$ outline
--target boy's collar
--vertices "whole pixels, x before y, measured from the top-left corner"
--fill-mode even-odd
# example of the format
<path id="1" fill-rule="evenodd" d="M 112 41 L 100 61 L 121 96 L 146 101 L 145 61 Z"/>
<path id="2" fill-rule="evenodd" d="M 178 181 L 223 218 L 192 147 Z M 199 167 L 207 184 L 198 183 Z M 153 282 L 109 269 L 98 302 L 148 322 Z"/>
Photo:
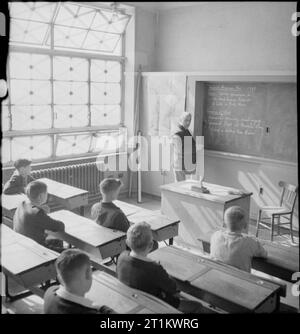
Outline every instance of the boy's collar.
<path id="1" fill-rule="evenodd" d="M 56 289 L 56 294 L 60 297 L 64 299 L 80 305 L 85 307 L 98 309 L 100 306 L 95 304 L 90 300 L 87 298 L 76 295 L 67 291 L 63 285 L 60 285 L 60 286 L 57 291 Z"/>
<path id="2" fill-rule="evenodd" d="M 142 256 L 133 252 L 132 250 L 129 254 L 130 256 L 141 260 L 144 261 L 149 262 L 153 262 L 151 259 L 144 256 Z"/>

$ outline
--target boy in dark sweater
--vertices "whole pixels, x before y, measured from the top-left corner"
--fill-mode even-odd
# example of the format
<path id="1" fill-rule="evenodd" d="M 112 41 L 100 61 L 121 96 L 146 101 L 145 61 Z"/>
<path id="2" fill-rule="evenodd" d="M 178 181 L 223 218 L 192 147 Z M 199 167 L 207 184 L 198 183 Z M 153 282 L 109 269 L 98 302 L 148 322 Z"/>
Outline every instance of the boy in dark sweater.
<path id="1" fill-rule="evenodd" d="M 38 181 L 32 181 L 26 188 L 26 194 L 28 198 L 20 203 L 13 217 L 13 227 L 15 231 L 28 237 L 34 240 L 38 243 L 42 245 L 57 251 L 63 251 L 63 243 L 57 240 L 49 238 L 46 238 L 46 230 L 57 232 L 58 231 L 64 231 L 64 224 L 60 221 L 54 220 L 46 214 L 50 212 L 49 207 L 45 204 L 47 200 L 47 186 L 45 183 Z"/>
<path id="2" fill-rule="evenodd" d="M 56 262 L 57 277 L 61 285 L 50 287 L 46 292 L 44 298 L 44 314 L 109 314 L 116 313 L 110 308 L 106 306 L 95 305 L 91 300 L 85 298 L 85 294 L 90 290 L 92 283 L 92 273 L 90 260 L 87 254 L 77 249 L 68 249 L 61 253 Z"/>
<path id="3" fill-rule="evenodd" d="M 35 179 L 31 175 L 30 177 L 31 167 L 31 161 L 26 159 L 20 159 L 16 161 L 15 161 L 14 165 L 15 169 L 14 173 L 4 186 L 3 193 L 7 195 L 17 194 L 21 193 L 25 193 L 25 189 L 27 185 L 28 184 Z"/>
<path id="4" fill-rule="evenodd" d="M 94 204 L 91 209 L 91 218 L 97 222 L 98 224 L 108 228 L 125 232 L 129 229 L 130 224 L 126 216 L 121 209 L 112 202 L 117 199 L 119 195 L 122 183 L 119 179 L 111 178 L 105 178 L 100 184 L 100 191 L 102 196 L 102 200 L 98 203 Z"/>
<path id="5" fill-rule="evenodd" d="M 127 230 L 127 245 L 130 247 L 131 251 L 125 251 L 119 256 L 117 266 L 117 276 L 120 281 L 133 288 L 141 290 L 160 298 L 174 307 L 185 313 L 202 313 L 203 309 L 202 304 L 179 297 L 179 291 L 177 288 L 176 282 L 170 277 L 166 271 L 160 264 L 146 257 L 153 247 L 153 239 L 150 225 L 145 222 L 141 222 L 133 225 Z"/>

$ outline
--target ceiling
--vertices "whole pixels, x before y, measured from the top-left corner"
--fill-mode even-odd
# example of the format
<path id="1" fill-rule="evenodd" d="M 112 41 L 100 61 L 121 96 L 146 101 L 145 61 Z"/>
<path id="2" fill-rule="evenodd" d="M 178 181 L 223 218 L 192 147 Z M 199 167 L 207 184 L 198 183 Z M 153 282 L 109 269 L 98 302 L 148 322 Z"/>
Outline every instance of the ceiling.
<path id="1" fill-rule="evenodd" d="M 208 3 L 206 2 L 197 1 L 193 2 L 179 1 L 177 2 L 122 2 L 120 3 L 125 4 L 131 6 L 132 6 L 146 10 L 153 12 L 154 12 L 178 8 L 189 6 L 193 6 L 205 3 Z"/>

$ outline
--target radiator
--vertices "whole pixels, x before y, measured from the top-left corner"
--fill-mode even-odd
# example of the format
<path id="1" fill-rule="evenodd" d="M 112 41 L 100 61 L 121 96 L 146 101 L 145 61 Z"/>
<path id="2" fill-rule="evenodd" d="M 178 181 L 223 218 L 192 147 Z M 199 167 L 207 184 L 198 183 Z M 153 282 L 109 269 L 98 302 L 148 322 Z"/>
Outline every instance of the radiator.
<path id="1" fill-rule="evenodd" d="M 99 199 L 99 184 L 104 178 L 109 177 L 117 177 L 122 178 L 124 174 L 123 173 L 104 171 L 100 171 L 97 167 L 96 162 L 92 162 L 88 163 L 72 165 L 56 167 L 52 168 L 35 170 L 31 172 L 32 176 L 37 179 L 42 178 L 47 178 L 63 183 L 89 191 L 89 202 L 93 202 L 94 199 Z"/>

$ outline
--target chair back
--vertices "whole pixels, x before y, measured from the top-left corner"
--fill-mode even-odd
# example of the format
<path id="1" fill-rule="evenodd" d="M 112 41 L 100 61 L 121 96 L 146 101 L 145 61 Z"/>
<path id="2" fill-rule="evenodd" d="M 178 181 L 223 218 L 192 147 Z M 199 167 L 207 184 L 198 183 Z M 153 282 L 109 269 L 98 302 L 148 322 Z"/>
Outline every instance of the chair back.
<path id="1" fill-rule="evenodd" d="M 283 181 L 280 181 L 279 184 L 280 187 L 282 187 L 282 191 L 280 201 L 280 206 L 283 206 L 289 209 L 293 212 L 296 201 L 297 196 L 298 192 L 298 186 L 294 186 L 296 185 L 289 184 Z"/>

